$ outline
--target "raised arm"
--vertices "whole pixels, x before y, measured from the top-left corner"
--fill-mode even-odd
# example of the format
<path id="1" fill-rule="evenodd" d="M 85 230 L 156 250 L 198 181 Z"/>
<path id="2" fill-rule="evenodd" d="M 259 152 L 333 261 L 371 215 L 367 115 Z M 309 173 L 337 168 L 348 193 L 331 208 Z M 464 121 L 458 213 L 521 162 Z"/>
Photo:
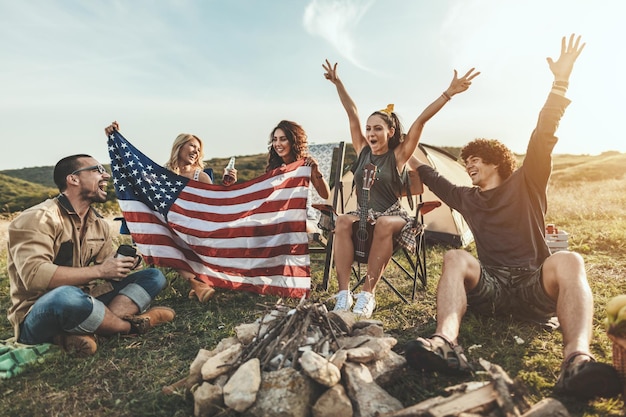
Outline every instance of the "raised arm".
<path id="1" fill-rule="evenodd" d="M 564 95 L 569 85 L 569 78 L 575 62 L 578 57 L 586 45 L 585 43 L 580 44 L 581 36 L 575 38 L 575 34 L 571 34 L 568 43 L 565 36 L 562 38 L 560 55 L 556 63 L 552 58 L 548 57 L 547 60 L 550 69 L 554 76 L 553 86 L 551 91 L 556 94 Z"/>
<path id="2" fill-rule="evenodd" d="M 114 131 L 119 131 L 119 124 L 117 121 L 113 121 L 111 125 L 110 125 L 105 128 L 105 135 L 108 137 Z"/>
<path id="3" fill-rule="evenodd" d="M 324 199 L 328 199 L 330 194 L 330 188 L 319 169 L 318 161 L 311 156 L 306 157 L 305 165 L 312 167 L 311 168 L 311 182 L 316 190 L 320 197 Z"/>
<path id="4" fill-rule="evenodd" d="M 352 143 L 355 150 L 358 155 L 366 144 L 366 140 L 363 134 L 357 108 L 355 104 L 347 92 L 342 82 L 339 78 L 337 72 L 337 62 L 333 65 L 327 60 L 322 65 L 325 71 L 324 76 L 335 85 L 341 102 L 348 116 Z"/>
<path id="5" fill-rule="evenodd" d="M 458 74 L 454 69 L 454 76 L 449 86 L 439 97 L 423 110 L 411 126 L 407 133 L 404 141 L 398 147 L 396 153 L 396 158 L 399 167 L 403 166 L 413 154 L 418 144 L 425 123 L 441 109 L 456 94 L 466 91 L 470 86 L 474 78 L 480 74 L 480 72 L 474 72 L 474 67 L 468 71 L 459 79 Z"/>

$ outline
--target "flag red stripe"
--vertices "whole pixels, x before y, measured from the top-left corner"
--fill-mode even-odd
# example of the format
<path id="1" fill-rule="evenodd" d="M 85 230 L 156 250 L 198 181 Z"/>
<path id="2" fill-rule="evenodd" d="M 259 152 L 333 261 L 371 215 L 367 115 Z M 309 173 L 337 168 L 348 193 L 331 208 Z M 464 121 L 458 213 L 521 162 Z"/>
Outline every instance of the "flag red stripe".
<path id="1" fill-rule="evenodd" d="M 195 229 L 178 225 L 171 225 L 172 229 L 182 234 L 192 235 L 198 238 L 216 238 L 220 239 L 236 237 L 248 237 L 271 236 L 277 234 L 299 232 L 306 232 L 306 225 L 299 221 L 293 221 L 276 224 L 253 226 L 249 226 L 234 228 L 224 228 L 212 231 L 202 231 Z"/>
<path id="2" fill-rule="evenodd" d="M 207 206 L 220 207 L 232 205 L 245 204 L 257 201 L 270 201 L 269 198 L 279 190 L 290 189 L 299 186 L 306 186 L 307 180 L 306 176 L 290 178 L 288 182 L 279 183 L 273 188 L 262 189 L 244 194 L 232 192 L 230 187 L 228 191 L 221 190 L 217 191 L 207 187 L 210 185 L 196 182 L 189 183 L 179 195 L 179 199 L 191 202 L 200 203 Z"/>

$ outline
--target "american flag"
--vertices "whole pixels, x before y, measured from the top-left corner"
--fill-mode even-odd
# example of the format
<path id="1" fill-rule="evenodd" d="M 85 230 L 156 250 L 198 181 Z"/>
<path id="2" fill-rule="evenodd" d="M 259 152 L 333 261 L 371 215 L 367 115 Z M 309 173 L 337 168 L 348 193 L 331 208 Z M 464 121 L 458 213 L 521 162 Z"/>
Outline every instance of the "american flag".
<path id="1" fill-rule="evenodd" d="M 310 288 L 310 264 L 306 226 L 306 203 L 311 169 L 299 161 L 269 172 L 258 178 L 228 187 L 205 184 L 180 176 L 155 163 L 139 151 L 117 131 L 108 138 L 108 147 L 114 184 L 119 204 L 133 239 L 148 264 L 191 271 L 200 279 L 217 287 L 292 297 L 308 295 Z"/>

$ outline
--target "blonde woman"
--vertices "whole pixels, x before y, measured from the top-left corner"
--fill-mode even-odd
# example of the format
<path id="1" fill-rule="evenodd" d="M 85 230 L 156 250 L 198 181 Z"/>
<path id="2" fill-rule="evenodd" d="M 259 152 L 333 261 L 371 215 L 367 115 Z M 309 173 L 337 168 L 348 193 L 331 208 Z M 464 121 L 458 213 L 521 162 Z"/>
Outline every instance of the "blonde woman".
<path id="1" fill-rule="evenodd" d="M 176 138 L 173 143 L 169 160 L 164 166 L 171 171 L 184 177 L 205 183 L 212 184 L 212 180 L 204 170 L 204 161 L 203 144 L 200 138 L 194 135 L 187 133 L 181 133 Z"/>
<path id="2" fill-rule="evenodd" d="M 205 183 L 212 184 L 213 182 L 209 175 L 204 170 L 204 159 L 203 144 L 200 138 L 194 135 L 187 133 L 182 133 L 177 136 L 173 143 L 170 157 L 165 167 L 179 175 L 191 179 Z M 198 279 L 192 272 L 184 270 L 178 270 L 179 275 L 184 279 L 188 281 L 191 287 L 189 294 L 189 298 L 197 297 L 200 302 L 205 303 L 214 295 L 215 289 L 210 285 Z M 228 169 L 228 174 L 234 177 L 236 183 L 236 169 Z"/>

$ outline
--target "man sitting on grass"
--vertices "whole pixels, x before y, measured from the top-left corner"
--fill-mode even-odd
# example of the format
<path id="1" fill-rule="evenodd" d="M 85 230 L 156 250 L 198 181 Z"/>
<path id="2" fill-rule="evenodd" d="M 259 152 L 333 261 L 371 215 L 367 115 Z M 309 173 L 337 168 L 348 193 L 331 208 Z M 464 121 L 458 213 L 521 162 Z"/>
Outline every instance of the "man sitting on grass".
<path id="1" fill-rule="evenodd" d="M 510 150 L 496 140 L 476 139 L 462 149 L 461 156 L 474 187 L 455 186 L 424 163 L 418 169 L 422 181 L 442 200 L 464 216 L 474 235 L 478 258 L 463 250 L 451 250 L 444 255 L 442 272 L 437 291 L 437 325 L 435 334 L 428 338 L 420 338 L 407 344 L 405 352 L 409 364 L 419 369 L 446 371 L 467 371 L 469 366 L 457 339 L 462 318 L 468 308 L 482 314 L 513 317 L 524 320 L 546 320 L 556 313 L 563 331 L 564 359 L 556 386 L 556 392 L 587 398 L 598 396 L 610 397 L 621 393 L 621 384 L 615 368 L 596 362 L 590 352 L 593 312 L 593 298 L 586 276 L 583 259 L 578 253 L 563 251 L 551 254 L 545 240 L 545 216 L 547 208 L 547 186 L 552 166 L 551 153 L 557 141 L 555 134 L 559 121 L 570 101 L 564 96 L 573 66 L 585 45 L 572 35 L 567 43 L 563 37 L 559 60 L 546 59 L 555 80 L 529 142 L 523 166 L 515 171 L 515 159 Z"/>
<path id="2" fill-rule="evenodd" d="M 116 256 L 108 225 L 90 204 L 106 202 L 106 188 L 111 175 L 90 155 L 79 154 L 61 159 L 54 168 L 54 180 L 60 191 L 59 195 L 24 211 L 10 223 L 8 233 L 8 272 L 12 305 L 8 311 L 9 321 L 13 324 L 16 342 L 27 344 L 52 342 L 60 345 L 64 350 L 74 352 L 82 356 L 94 354 L 97 348 L 95 334 L 106 336 L 116 334 L 142 333 L 159 324 L 172 321 L 175 315 L 174 310 L 164 307 L 155 307 L 145 311 L 153 299 L 166 286 L 166 280 L 161 270 L 150 268 L 131 273 L 137 262 L 133 256 Z"/>

